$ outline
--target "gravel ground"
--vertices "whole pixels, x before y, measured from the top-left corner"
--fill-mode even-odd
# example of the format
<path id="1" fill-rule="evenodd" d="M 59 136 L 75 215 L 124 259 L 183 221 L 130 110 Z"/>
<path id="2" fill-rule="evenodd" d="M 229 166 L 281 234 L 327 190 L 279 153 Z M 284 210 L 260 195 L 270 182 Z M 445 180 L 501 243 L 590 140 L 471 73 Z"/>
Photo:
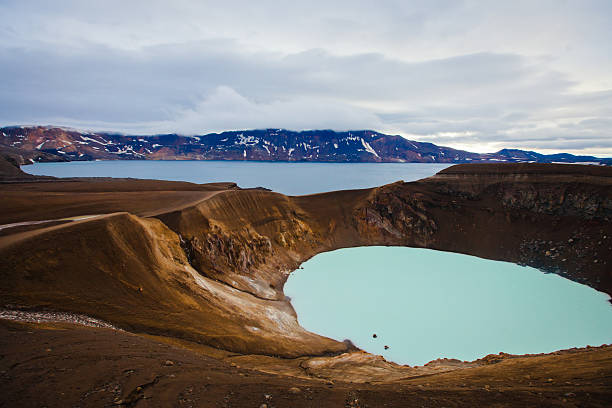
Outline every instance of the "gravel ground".
<path id="1" fill-rule="evenodd" d="M 47 323 L 52 322 L 69 323 L 92 327 L 118 329 L 114 326 L 103 321 L 87 316 L 69 313 L 59 312 L 37 312 L 13 310 L 0 310 L 0 319 L 12 320 L 15 321 L 39 323 Z"/>

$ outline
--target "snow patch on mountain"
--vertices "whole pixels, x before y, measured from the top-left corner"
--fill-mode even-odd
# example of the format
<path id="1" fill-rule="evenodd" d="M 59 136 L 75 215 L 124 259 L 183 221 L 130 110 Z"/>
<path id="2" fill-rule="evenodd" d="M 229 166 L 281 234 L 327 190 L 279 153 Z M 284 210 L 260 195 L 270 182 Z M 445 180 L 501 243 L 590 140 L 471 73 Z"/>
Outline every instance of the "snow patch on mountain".
<path id="1" fill-rule="evenodd" d="M 377 153 L 371 146 L 371 145 L 362 138 L 361 137 L 361 142 L 364 147 L 366 151 L 376 156 L 376 157 L 380 157 Z"/>
<path id="2" fill-rule="evenodd" d="M 242 145 L 251 146 L 259 143 L 259 139 L 251 135 L 244 136 L 242 133 L 237 135 L 238 139 L 234 143 L 238 145 Z"/>

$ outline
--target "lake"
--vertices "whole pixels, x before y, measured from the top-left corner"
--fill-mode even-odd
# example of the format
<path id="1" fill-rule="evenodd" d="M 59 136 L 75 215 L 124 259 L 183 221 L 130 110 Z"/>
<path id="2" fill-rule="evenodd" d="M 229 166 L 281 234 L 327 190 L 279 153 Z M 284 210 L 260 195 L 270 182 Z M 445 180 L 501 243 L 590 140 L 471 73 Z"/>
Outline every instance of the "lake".
<path id="1" fill-rule="evenodd" d="M 353 189 L 374 187 L 400 180 L 412 181 L 428 177 L 449 166 L 444 164 L 395 163 L 305 163 L 234 161 L 95 161 L 91 162 L 39 163 L 22 166 L 22 170 L 31 174 L 61 177 L 126 177 L 182 181 L 200 183 L 232 181 L 245 188 L 262 186 L 287 195 L 301 195 L 345 189 Z"/>
<path id="2" fill-rule="evenodd" d="M 360 247 L 338 250 L 320 254 L 303 263 L 302 267 L 290 275 L 284 290 L 291 299 L 301 325 L 307 330 L 339 340 L 349 339 L 358 347 L 400 364 L 421 365 L 434 359 L 444 357 L 470 361 L 492 353 L 504 352 L 513 354 L 542 353 L 574 347 L 612 343 L 612 309 L 608 295 L 553 274 L 545 274 L 533 268 L 470 256 L 426 249 L 395 247 Z"/>
<path id="3" fill-rule="evenodd" d="M 531 268 L 458 254 L 411 248 L 361 247 L 320 254 L 303 264 L 304 268 L 292 273 L 285 287 L 285 293 L 290 296 L 302 326 L 311 331 L 340 340 L 348 338 L 361 348 L 399 363 L 419 365 L 440 357 L 470 360 L 501 351 L 515 354 L 549 352 L 569 347 L 612 343 L 612 307 L 607 301 L 607 295 L 555 275 L 545 274 Z M 263 186 L 288 195 L 308 194 L 334 190 L 372 187 L 400 180 L 410 181 L 428 177 L 449 166 L 443 164 L 299 163 L 216 161 L 100 161 L 96 162 L 39 163 L 22 167 L 25 172 L 62 177 L 126 177 L 188 181 L 198 183 L 233 181 L 244 187 Z"/>

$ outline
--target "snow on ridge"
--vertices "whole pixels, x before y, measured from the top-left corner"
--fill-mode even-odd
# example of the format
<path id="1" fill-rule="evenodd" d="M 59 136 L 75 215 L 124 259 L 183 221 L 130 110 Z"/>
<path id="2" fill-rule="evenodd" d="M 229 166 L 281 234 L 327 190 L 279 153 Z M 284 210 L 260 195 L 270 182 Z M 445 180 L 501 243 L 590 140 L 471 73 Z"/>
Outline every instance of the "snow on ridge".
<path id="1" fill-rule="evenodd" d="M 371 146 L 371 145 L 362 138 L 361 137 L 361 142 L 366 151 L 376 156 L 376 157 L 380 157 L 376 152 Z"/>
<path id="2" fill-rule="evenodd" d="M 124 144 L 123 148 L 124 149 L 120 148 L 116 151 L 109 151 L 109 153 L 116 154 L 127 154 L 141 156 L 145 156 L 141 153 L 139 153 L 134 151 L 132 146 L 129 145 L 125 146 Z M 109 150 L 107 149 L 106 149 L 107 151 Z"/>
<path id="3" fill-rule="evenodd" d="M 361 139 L 360 137 L 354 136 L 352 136 L 349 132 L 349 136 L 344 137 L 341 139 L 339 140 L 343 140 L 348 142 L 349 140 L 352 141 L 357 141 Z"/>
<path id="4" fill-rule="evenodd" d="M 107 145 L 114 144 L 111 142 L 109 142 L 104 139 L 101 137 L 98 138 L 102 139 L 102 142 L 100 141 L 86 136 L 80 135 L 80 137 L 82 140 L 94 142 L 98 144 Z"/>
<path id="5" fill-rule="evenodd" d="M 237 134 L 238 140 L 234 142 L 234 144 L 241 145 L 249 146 L 250 145 L 254 145 L 259 143 L 259 139 L 251 135 L 249 135 L 245 137 L 243 133 Z"/>
<path id="6" fill-rule="evenodd" d="M 567 162 L 563 162 L 553 161 L 550 163 L 555 164 L 571 164 L 590 165 L 601 165 L 603 164 L 599 162 L 585 161 Z"/>

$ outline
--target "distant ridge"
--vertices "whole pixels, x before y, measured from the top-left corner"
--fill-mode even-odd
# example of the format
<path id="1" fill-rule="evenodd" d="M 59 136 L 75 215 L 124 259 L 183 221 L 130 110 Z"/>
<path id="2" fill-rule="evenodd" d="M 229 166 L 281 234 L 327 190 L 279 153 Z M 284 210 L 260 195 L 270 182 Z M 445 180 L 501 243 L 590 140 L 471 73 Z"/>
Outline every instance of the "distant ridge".
<path id="1" fill-rule="evenodd" d="M 85 132 L 69 128 L 46 126 L 13 126 L 0 128 L 0 154 L 22 164 L 38 161 L 142 160 L 239 160 L 317 162 L 399 162 L 422 163 L 453 163 L 500 162 L 575 163 L 612 165 L 612 159 L 589 156 L 577 156 L 566 153 L 547 155 L 516 149 L 503 149 L 494 153 L 475 153 L 427 143 L 409 140 L 397 135 L 388 135 L 368 130 L 338 132 L 330 130 L 293 131 L 281 129 L 231 131 L 195 136 L 183 136 L 175 134 L 136 136 L 102 132 Z"/>

